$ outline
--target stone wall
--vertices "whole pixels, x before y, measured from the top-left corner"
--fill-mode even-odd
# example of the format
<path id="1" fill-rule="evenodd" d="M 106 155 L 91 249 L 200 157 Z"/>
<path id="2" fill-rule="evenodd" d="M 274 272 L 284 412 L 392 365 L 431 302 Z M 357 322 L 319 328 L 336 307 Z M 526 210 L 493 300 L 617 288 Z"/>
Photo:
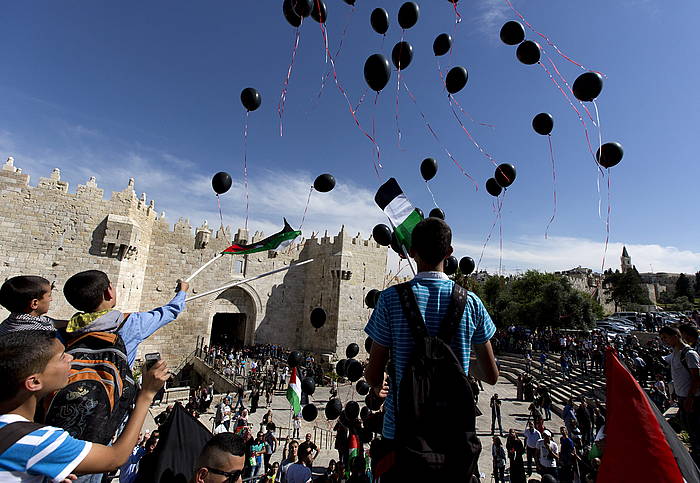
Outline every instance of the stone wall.
<path id="1" fill-rule="evenodd" d="M 186 277 L 229 245 L 232 237 L 230 228 L 211 229 L 205 222 L 194 230 L 187 219 L 179 219 L 171 230 L 163 214 L 157 216 L 154 201 L 147 202 L 145 193 L 137 198 L 132 178 L 123 191 L 114 192 L 108 201 L 93 177 L 72 194 L 56 168 L 49 178 L 40 178 L 37 186 L 29 186 L 29 178 L 9 160 L 0 172 L 0 281 L 21 274 L 37 274 L 57 283 L 49 316 L 68 319 L 75 311 L 63 298 L 62 289 L 65 279 L 82 270 L 95 269 L 105 271 L 117 290 L 117 309 L 127 312 L 152 310 L 167 303 L 173 296 L 177 279 Z M 350 341 L 361 344 L 365 337 L 362 330 L 371 312 L 364 304 L 365 293 L 373 288 L 383 289 L 385 282 L 387 249 L 359 236 L 350 237 L 342 227 L 338 236 L 306 239 L 279 252 L 222 257 L 191 281 L 191 295 L 313 258 L 313 262 L 192 301 L 177 320 L 156 332 L 140 346 L 139 353 L 158 352 L 174 365 L 194 350 L 198 336 L 210 339 L 213 316 L 218 313 L 246 313 L 245 343 L 276 343 L 289 347 L 341 355 Z M 317 306 L 327 311 L 327 323 L 318 331 L 310 325 L 309 314 Z M 233 240 L 243 242 L 249 238 L 248 232 L 239 229 Z M 264 233 L 254 233 L 249 241 L 263 239 Z M 0 318 L 8 314 L 0 307 Z"/>

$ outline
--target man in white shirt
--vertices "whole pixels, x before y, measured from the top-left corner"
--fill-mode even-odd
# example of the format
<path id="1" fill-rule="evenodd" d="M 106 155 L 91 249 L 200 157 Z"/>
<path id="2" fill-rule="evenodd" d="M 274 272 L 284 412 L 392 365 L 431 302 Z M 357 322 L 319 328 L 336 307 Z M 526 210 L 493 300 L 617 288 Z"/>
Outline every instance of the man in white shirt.
<path id="1" fill-rule="evenodd" d="M 543 432 L 543 439 L 537 442 L 537 452 L 538 470 L 541 476 L 548 474 L 557 479 L 558 477 L 558 461 L 559 457 L 558 450 L 558 445 L 551 439 L 552 435 L 548 429 Z"/>
<path id="2" fill-rule="evenodd" d="M 528 476 L 532 474 L 532 463 L 533 459 L 536 459 L 537 443 L 543 438 L 538 430 L 534 428 L 534 424 L 532 422 L 528 422 L 527 427 L 523 434 L 525 439 L 525 443 L 527 459 L 528 470 Z"/>

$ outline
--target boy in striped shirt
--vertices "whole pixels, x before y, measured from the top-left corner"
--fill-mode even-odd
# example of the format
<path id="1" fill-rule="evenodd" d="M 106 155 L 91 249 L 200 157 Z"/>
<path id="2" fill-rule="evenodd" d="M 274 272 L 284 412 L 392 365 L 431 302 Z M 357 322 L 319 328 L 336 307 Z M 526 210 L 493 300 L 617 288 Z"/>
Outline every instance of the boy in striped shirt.
<path id="1" fill-rule="evenodd" d="M 111 447 L 73 438 L 66 431 L 55 427 L 38 425 L 16 441 L 0 454 L 0 482 L 67 482 L 76 479 L 73 473 L 88 474 L 113 471 L 126 462 L 137 442 L 146 414 L 156 392 L 162 388 L 169 375 L 164 361 L 158 361 L 150 370 L 144 373 L 142 389 L 137 397 L 135 407 L 123 432 Z M 67 385 L 72 357 L 64 352 L 65 348 L 52 332 L 44 330 L 24 330 L 11 333 L 0 337 L 0 380 L 4 386 L 0 396 L 0 446 L 10 442 L 9 431 L 32 421 L 39 399 Z"/>

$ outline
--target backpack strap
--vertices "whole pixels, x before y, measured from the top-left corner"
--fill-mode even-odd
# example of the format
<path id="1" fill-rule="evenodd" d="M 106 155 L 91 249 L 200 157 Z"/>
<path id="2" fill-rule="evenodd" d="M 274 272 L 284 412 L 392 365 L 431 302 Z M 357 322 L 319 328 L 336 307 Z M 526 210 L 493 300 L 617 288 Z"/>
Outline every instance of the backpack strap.
<path id="1" fill-rule="evenodd" d="M 25 436 L 38 429 L 45 427 L 45 425 L 37 423 L 25 421 L 17 421 L 15 422 L 9 423 L 0 429 L 0 455 L 1 455 Z"/>
<path id="2" fill-rule="evenodd" d="M 414 293 L 409 282 L 405 282 L 397 285 L 395 287 L 398 293 L 404 315 L 407 320 L 411 332 L 416 340 L 429 336 L 424 320 L 422 316 Z"/>
<path id="3" fill-rule="evenodd" d="M 467 297 L 468 294 L 466 290 L 455 282 L 453 286 L 451 300 L 446 315 L 441 324 L 438 336 L 447 344 L 450 344 L 461 323 L 466 305 Z"/>

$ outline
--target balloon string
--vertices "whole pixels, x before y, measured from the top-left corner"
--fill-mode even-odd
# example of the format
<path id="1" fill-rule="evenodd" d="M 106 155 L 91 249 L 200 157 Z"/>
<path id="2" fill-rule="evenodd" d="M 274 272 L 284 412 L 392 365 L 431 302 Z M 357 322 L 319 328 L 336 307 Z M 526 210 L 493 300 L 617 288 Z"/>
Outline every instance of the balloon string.
<path id="1" fill-rule="evenodd" d="M 246 110 L 245 118 L 244 133 L 244 181 L 246 201 L 245 229 L 247 230 L 248 226 L 249 210 L 249 198 L 248 181 L 247 158 L 247 145 L 248 123 L 249 111 Z"/>
<path id="2" fill-rule="evenodd" d="M 473 117 L 468 111 L 464 110 L 457 100 L 456 98 L 452 97 L 453 102 L 456 104 L 460 111 L 474 123 L 487 127 L 494 129 L 495 129 L 495 125 L 479 121 L 473 118 Z"/>
<path id="3" fill-rule="evenodd" d="M 577 62 L 565 54 L 544 34 L 536 30 L 525 18 L 519 11 L 515 9 L 510 0 L 505 0 L 507 4 L 510 8 L 523 22 L 528 28 L 544 39 L 546 43 L 552 47 L 558 54 L 568 61 L 585 70 L 591 70 L 583 65 Z M 606 78 L 608 77 L 604 73 L 596 71 L 592 71 L 601 75 Z"/>
<path id="4" fill-rule="evenodd" d="M 397 75 L 397 86 L 396 90 L 395 113 L 395 120 L 397 132 L 397 146 L 399 150 L 403 150 L 401 146 L 401 140 L 402 136 L 400 128 L 399 115 L 399 101 L 401 78 L 401 70 L 402 66 L 400 61 L 402 52 L 405 29 L 402 29 L 401 41 L 399 42 L 400 47 L 398 60 Z"/>
<path id="5" fill-rule="evenodd" d="M 477 149 L 490 161 L 495 165 L 493 166 L 499 166 L 495 158 L 484 150 L 479 144 L 469 131 L 467 130 L 454 108 L 453 101 L 453 96 L 450 94 L 448 94 L 448 98 L 450 105 L 451 110 L 453 114 L 460 126 Z"/>
<path id="6" fill-rule="evenodd" d="M 426 187 L 431 196 L 433 202 L 436 208 L 439 208 L 438 204 L 437 204 L 433 193 L 431 189 L 430 188 L 428 181 L 425 181 Z"/>
<path id="7" fill-rule="evenodd" d="M 457 8 L 457 0 L 455 0 L 453 3 L 454 10 L 455 14 L 455 33 L 456 31 L 456 24 L 457 24 L 461 23 L 462 19 L 462 18 Z"/>
<path id="8" fill-rule="evenodd" d="M 346 17 L 345 23 L 339 44 L 334 56 L 336 58 L 340 55 L 347 32 L 353 15 L 355 11 L 355 7 L 353 4 L 353 7 Z M 324 89 L 326 82 L 332 73 L 329 68 L 322 78 L 322 82 L 317 98 L 320 98 Z"/>
<path id="9" fill-rule="evenodd" d="M 611 173 L 609 169 L 607 169 L 607 186 L 608 190 L 607 195 L 607 208 L 606 231 L 606 238 L 601 271 L 604 271 L 604 266 L 608 248 L 610 233 L 610 226 L 611 204 Z"/>
<path id="10" fill-rule="evenodd" d="M 311 196 L 314 189 L 313 184 L 310 188 L 303 214 L 301 222 L 299 227 L 299 231 L 301 231 L 303 226 L 309 205 Z"/>
<path id="11" fill-rule="evenodd" d="M 285 106 L 288 86 L 291 76 L 300 39 L 300 34 L 301 32 L 299 27 L 297 27 L 295 33 L 295 39 L 293 47 L 291 61 L 289 65 L 287 73 L 282 89 L 279 103 L 278 104 L 278 110 L 280 133 L 281 137 L 283 134 L 283 117 Z"/>
<path id="12" fill-rule="evenodd" d="M 503 234 L 502 213 L 503 201 L 505 197 L 506 192 L 505 188 L 503 195 L 499 200 L 498 207 L 499 234 L 499 275 L 502 275 L 502 270 L 503 248 Z"/>
<path id="13" fill-rule="evenodd" d="M 482 247 L 482 250 L 479 259 L 477 263 L 475 272 L 478 273 L 480 264 L 483 258 L 485 250 L 492 235 L 494 229 L 498 220 L 498 213 L 496 208 L 496 204 L 495 200 L 492 204 L 492 210 L 494 213 L 494 220 L 488 234 L 486 239 Z"/>
<path id="14" fill-rule="evenodd" d="M 425 115 L 420 108 L 415 97 L 404 81 L 403 85 L 407 93 L 419 112 L 419 113 L 423 120 L 426 127 L 443 150 L 463 175 L 469 179 L 473 184 L 477 192 L 478 190 L 478 185 L 474 179 L 470 176 L 453 156 L 447 148 L 443 145 L 438 136 L 428 121 Z"/>
<path id="15" fill-rule="evenodd" d="M 598 164 L 594 152 L 593 152 L 589 134 L 586 123 L 583 117 L 580 112 L 573 103 L 569 97 L 566 92 L 559 83 L 554 77 L 551 72 L 543 62 L 537 62 L 543 68 L 550 79 L 556 86 L 565 98 L 569 103 L 572 108 L 576 113 L 581 124 L 584 130 L 586 140 L 589 151 L 592 156 L 595 163 L 598 168 L 598 170 L 602 172 L 602 168 Z"/>
<path id="16" fill-rule="evenodd" d="M 553 213 L 547 225 L 545 232 L 545 239 L 548 239 L 548 231 L 550 226 L 554 220 L 556 216 L 557 210 L 557 199 L 556 180 L 555 159 L 553 147 L 551 137 L 551 135 L 547 135 L 549 146 L 550 155 L 552 167 L 553 185 Z"/>
<path id="17" fill-rule="evenodd" d="M 357 104 L 354 109 L 354 112 L 358 112 L 357 111 L 362 104 L 366 96 L 367 89 L 365 86 L 365 89 L 361 96 L 360 97 Z"/>
<path id="18" fill-rule="evenodd" d="M 378 159 L 380 160 L 381 152 L 380 146 L 376 141 L 374 136 L 366 132 L 362 127 L 345 90 L 342 86 L 338 78 L 337 71 L 335 65 L 334 58 L 328 50 L 327 42 L 325 45 L 327 54 L 331 64 L 333 73 L 334 82 L 346 101 L 350 112 L 357 127 L 374 145 Z M 320 28 L 323 36 L 326 37 L 325 26 L 323 23 L 319 23 Z M 375 171 L 378 177 L 380 177 L 377 169 L 375 165 Z M 378 167 L 382 167 L 380 163 Z M 317 1 L 318 6 L 318 0 Z"/>
<path id="19" fill-rule="evenodd" d="M 598 152 L 601 152 L 602 148 L 602 129 L 600 121 L 599 112 L 597 104 L 594 99 L 592 102 L 594 106 L 595 110 L 596 118 L 596 126 L 598 130 L 598 135 L 599 141 Z M 597 159 L 596 157 L 596 161 L 598 161 Z"/>
<path id="20" fill-rule="evenodd" d="M 218 210 L 220 215 L 221 225 L 222 230 L 224 226 L 223 222 L 223 218 L 220 200 L 220 196 L 218 193 L 216 194 L 217 200 Z"/>
<path id="21" fill-rule="evenodd" d="M 376 92 L 374 103 L 374 108 L 372 114 L 372 135 L 376 140 L 375 127 L 375 119 L 376 115 L 379 96 L 379 92 Z M 375 173 L 380 181 L 381 179 L 378 168 L 384 168 L 381 164 L 381 160 L 379 151 L 377 151 L 377 158 L 374 162 Z"/>

